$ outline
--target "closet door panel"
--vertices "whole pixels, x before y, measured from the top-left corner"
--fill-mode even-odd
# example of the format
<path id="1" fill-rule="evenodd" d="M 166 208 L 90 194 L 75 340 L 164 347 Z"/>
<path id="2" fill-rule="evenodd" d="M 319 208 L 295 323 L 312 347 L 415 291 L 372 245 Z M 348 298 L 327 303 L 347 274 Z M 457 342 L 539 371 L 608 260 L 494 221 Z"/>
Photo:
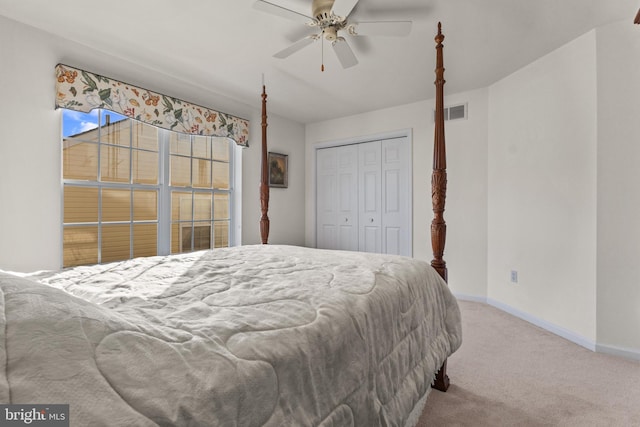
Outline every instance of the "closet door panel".
<path id="1" fill-rule="evenodd" d="M 403 251 L 401 247 L 401 240 L 402 229 L 395 227 L 385 227 L 385 234 L 386 254 L 402 255 Z"/>
<path id="2" fill-rule="evenodd" d="M 392 214 L 401 215 L 401 200 L 402 194 L 399 193 L 403 190 L 400 187 L 400 170 L 398 169 L 385 170 L 385 207 L 384 212 L 388 215 Z"/>
<path id="3" fill-rule="evenodd" d="M 336 194 L 339 200 L 339 204 L 338 221 L 339 225 L 338 232 L 338 244 L 336 249 L 349 250 L 358 251 L 358 245 L 358 149 L 357 145 L 347 145 L 347 146 L 336 147 L 338 160 L 338 188 Z"/>
<path id="4" fill-rule="evenodd" d="M 337 247 L 337 225 L 338 212 L 337 201 L 335 196 L 337 189 L 337 151 L 334 149 L 318 150 L 316 162 L 317 168 L 317 204 L 316 221 L 317 227 L 316 232 L 317 242 L 316 247 L 324 249 L 332 249 Z"/>
<path id="5" fill-rule="evenodd" d="M 397 138 L 382 141 L 382 152 L 383 206 L 382 218 L 383 230 L 382 252 L 392 254 L 411 256 L 412 250 L 411 235 L 412 231 L 411 220 L 411 187 L 410 183 L 411 157 L 410 144 L 407 143 L 406 138 Z"/>
<path id="6" fill-rule="evenodd" d="M 381 168 L 381 141 L 370 142 L 358 144 L 359 158 L 358 168 L 359 184 L 358 194 L 359 204 L 359 251 L 379 253 L 382 251 L 382 241 L 381 210 L 382 205 Z"/>

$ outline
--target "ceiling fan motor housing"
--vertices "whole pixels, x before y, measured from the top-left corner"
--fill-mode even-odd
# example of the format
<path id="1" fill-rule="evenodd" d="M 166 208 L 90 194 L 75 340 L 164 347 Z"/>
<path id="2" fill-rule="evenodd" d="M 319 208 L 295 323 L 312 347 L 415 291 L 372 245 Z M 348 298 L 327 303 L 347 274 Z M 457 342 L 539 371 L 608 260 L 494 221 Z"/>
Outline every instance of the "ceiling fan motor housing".
<path id="1" fill-rule="evenodd" d="M 322 34 L 325 39 L 331 42 L 337 41 L 337 32 L 345 27 L 347 23 L 346 17 L 341 17 L 337 16 L 332 13 L 332 8 L 335 0 L 313 0 L 312 7 L 312 13 L 315 20 L 314 24 L 322 30 Z"/>
<path id="2" fill-rule="evenodd" d="M 331 14 L 331 10 L 333 6 L 335 0 L 313 0 L 312 5 L 312 16 L 317 20 L 321 22 L 330 19 Z"/>

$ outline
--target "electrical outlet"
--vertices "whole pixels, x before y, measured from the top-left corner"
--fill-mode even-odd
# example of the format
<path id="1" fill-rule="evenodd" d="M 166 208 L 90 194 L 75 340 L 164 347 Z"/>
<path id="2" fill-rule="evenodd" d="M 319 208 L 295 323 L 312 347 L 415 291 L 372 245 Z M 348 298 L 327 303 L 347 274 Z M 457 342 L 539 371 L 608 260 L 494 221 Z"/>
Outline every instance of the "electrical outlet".
<path id="1" fill-rule="evenodd" d="M 518 274 L 517 270 L 511 270 L 510 275 L 510 282 L 514 284 L 517 284 L 518 282 Z"/>

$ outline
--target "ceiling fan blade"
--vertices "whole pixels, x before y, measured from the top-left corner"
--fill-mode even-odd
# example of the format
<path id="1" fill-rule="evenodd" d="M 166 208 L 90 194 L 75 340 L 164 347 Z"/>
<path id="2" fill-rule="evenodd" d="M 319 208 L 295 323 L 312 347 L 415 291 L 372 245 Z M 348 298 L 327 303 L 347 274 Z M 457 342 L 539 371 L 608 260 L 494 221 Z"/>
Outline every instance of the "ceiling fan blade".
<path id="1" fill-rule="evenodd" d="M 358 60 L 346 41 L 343 37 L 338 37 L 332 44 L 333 49 L 341 64 L 343 68 L 348 68 L 354 66 L 358 64 Z"/>
<path id="2" fill-rule="evenodd" d="M 318 35 L 309 35 L 304 38 L 299 40 L 293 44 L 286 48 L 273 55 L 276 58 L 284 59 L 296 52 L 311 44 L 318 39 Z"/>
<path id="3" fill-rule="evenodd" d="M 412 23 L 411 21 L 378 21 L 374 22 L 360 22 L 349 25 L 348 32 L 350 35 L 361 36 L 361 35 L 368 36 L 393 36 L 400 37 L 409 35 L 411 31 Z"/>
<path id="4" fill-rule="evenodd" d="M 339 16 L 345 18 L 349 15 L 358 2 L 358 0 L 335 0 L 331 11 L 334 15 Z"/>
<path id="5" fill-rule="evenodd" d="M 257 0 L 253 6 L 256 9 L 278 16 L 302 23 L 307 24 L 315 20 L 311 17 L 266 1 L 261 0 Z"/>

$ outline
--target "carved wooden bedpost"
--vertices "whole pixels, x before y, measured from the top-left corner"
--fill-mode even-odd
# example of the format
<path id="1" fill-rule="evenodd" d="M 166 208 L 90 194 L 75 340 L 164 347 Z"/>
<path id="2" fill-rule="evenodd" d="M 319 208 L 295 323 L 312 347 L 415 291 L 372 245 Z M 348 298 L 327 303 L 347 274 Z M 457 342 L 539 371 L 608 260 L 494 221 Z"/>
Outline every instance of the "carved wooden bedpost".
<path id="1" fill-rule="evenodd" d="M 269 174 L 268 161 L 267 132 L 267 121 L 266 98 L 267 100 L 266 88 L 263 80 L 262 105 L 262 149 L 261 172 L 260 195 L 261 208 L 260 231 L 262 244 L 268 244 L 269 228 L 270 223 L 268 215 L 269 197 L 268 172 Z"/>
<path id="2" fill-rule="evenodd" d="M 432 183 L 432 201 L 434 216 L 431 225 L 431 235 L 433 254 L 434 258 L 431 262 L 432 267 L 438 272 L 443 279 L 447 282 L 447 268 L 443 256 L 446 238 L 446 223 L 444 219 L 445 204 L 447 185 L 445 136 L 444 127 L 444 99 L 443 89 L 445 82 L 444 77 L 443 54 L 443 44 L 444 36 L 441 32 L 441 23 L 438 23 L 438 33 L 435 38 L 436 44 L 437 58 L 435 71 L 436 75 L 436 103 Z"/>
<path id="3" fill-rule="evenodd" d="M 432 267 L 437 271 L 444 280 L 448 280 L 447 268 L 443 256 L 446 238 L 446 223 L 444 219 L 445 204 L 447 185 L 445 136 L 444 127 L 444 85 L 443 44 L 444 36 L 441 31 L 441 23 L 438 23 L 438 33 L 435 38 L 437 55 L 435 72 L 436 76 L 435 84 L 436 88 L 436 107 L 432 183 L 432 201 L 434 216 L 431 225 L 431 238 L 434 258 L 431 262 Z M 446 373 L 446 359 L 436 376 L 433 387 L 441 391 L 446 391 L 449 386 L 449 379 Z"/>

